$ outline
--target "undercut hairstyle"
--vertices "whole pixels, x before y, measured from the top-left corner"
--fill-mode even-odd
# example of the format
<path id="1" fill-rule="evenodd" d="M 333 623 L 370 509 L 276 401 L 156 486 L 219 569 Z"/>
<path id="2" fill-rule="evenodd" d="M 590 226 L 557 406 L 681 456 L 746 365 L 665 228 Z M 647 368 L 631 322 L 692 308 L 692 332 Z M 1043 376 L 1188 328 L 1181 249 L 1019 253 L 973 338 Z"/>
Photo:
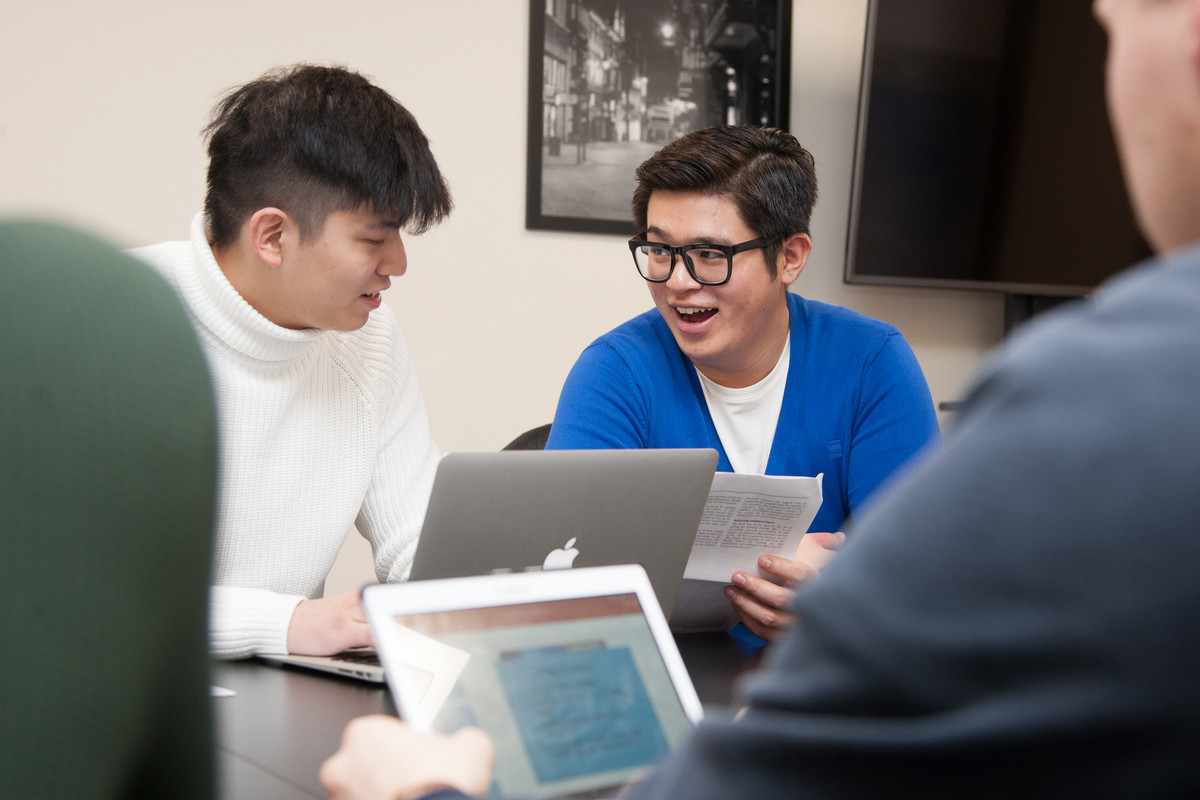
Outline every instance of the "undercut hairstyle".
<path id="1" fill-rule="evenodd" d="M 665 146 L 638 167 L 632 205 L 634 221 L 640 232 L 648 228 L 648 202 L 653 191 L 675 191 L 727 196 L 732 199 L 742 221 L 770 243 L 762 251 L 772 279 L 777 275 L 776 262 L 785 238 L 798 233 L 808 234 L 812 210 L 817 200 L 817 183 L 814 158 L 790 133 L 771 127 L 719 125 L 688 133 Z"/>
<path id="2" fill-rule="evenodd" d="M 359 74 L 341 67 L 302 64 L 276 70 L 231 91 L 216 106 L 205 132 L 209 159 L 205 208 L 210 242 L 215 249 L 233 244 L 246 221 L 260 208 L 277 207 L 296 219 L 302 241 L 318 238 L 330 213 L 366 208 L 416 235 L 443 221 L 453 207 L 450 192 L 431 152 L 429 142 L 412 115 L 395 99 Z"/>

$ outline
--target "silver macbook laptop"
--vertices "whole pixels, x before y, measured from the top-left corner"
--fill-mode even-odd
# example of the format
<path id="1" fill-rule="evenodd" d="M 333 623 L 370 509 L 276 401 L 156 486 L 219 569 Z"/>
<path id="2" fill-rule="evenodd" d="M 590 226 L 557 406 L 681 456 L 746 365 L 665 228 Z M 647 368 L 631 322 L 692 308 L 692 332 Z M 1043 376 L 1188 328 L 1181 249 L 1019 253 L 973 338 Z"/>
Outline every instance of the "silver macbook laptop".
<path id="1" fill-rule="evenodd" d="M 665 615 L 670 616 L 706 502 L 719 456 L 713 449 L 645 449 L 641 450 L 513 451 L 446 454 L 439 464 L 410 576 L 412 580 L 630 563 L 643 565 Z"/>
<path id="2" fill-rule="evenodd" d="M 399 715 L 415 728 L 449 733 L 467 724 L 483 728 L 497 745 L 492 797 L 613 797 L 684 742 L 701 715 L 701 706 L 644 570 L 635 564 L 561 571 L 517 573 L 370 586 L 363 591 L 364 605 Z"/>
<path id="3" fill-rule="evenodd" d="M 628 563 L 639 563 L 647 572 L 662 610 L 670 617 L 719 458 L 712 449 L 654 449 L 649 450 L 509 451 L 446 454 L 439 464 L 410 577 L 414 580 Z M 275 665 L 288 665 L 383 684 L 385 674 L 373 650 L 357 650 L 330 656 L 268 655 L 260 658 Z"/>
<path id="4" fill-rule="evenodd" d="M 383 685 L 385 681 L 384 671 L 375 650 L 371 648 L 357 648 L 329 656 L 311 656 L 283 654 L 258 656 L 262 660 L 277 666 L 292 666 Z"/>

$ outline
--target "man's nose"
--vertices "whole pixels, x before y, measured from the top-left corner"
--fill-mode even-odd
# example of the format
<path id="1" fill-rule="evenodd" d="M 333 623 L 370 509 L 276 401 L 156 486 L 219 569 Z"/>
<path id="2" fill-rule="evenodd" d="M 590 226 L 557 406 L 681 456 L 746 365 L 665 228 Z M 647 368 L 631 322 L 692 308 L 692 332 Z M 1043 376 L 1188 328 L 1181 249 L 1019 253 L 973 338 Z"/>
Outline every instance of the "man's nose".
<path id="1" fill-rule="evenodd" d="M 687 267 L 687 263 L 682 254 L 678 254 L 671 274 L 667 282 L 670 287 L 676 291 L 689 290 L 700 285 L 693 277 Z"/>
<path id="2" fill-rule="evenodd" d="M 382 260 L 377 270 L 380 275 L 395 276 L 403 276 L 407 269 L 407 255 L 400 232 L 396 231 L 390 234 L 384 248 Z"/>

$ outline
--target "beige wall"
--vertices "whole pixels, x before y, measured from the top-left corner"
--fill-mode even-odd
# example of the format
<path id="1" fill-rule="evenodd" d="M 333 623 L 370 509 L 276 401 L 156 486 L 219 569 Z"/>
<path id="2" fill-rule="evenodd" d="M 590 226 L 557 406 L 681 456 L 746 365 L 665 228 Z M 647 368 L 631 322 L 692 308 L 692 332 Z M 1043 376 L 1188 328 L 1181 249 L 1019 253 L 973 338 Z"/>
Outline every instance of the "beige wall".
<path id="1" fill-rule="evenodd" d="M 550 420 L 560 385 L 576 355 L 594 336 L 650 306 L 619 237 L 525 231 L 524 221 L 528 0 L 411 0 L 275 3 L 223 0 L 184 4 L 128 0 L 0 0 L 0 213 L 49 215 L 83 224 L 127 246 L 186 237 L 189 221 L 202 202 L 205 160 L 199 134 L 211 105 L 224 90 L 278 64 L 299 61 L 340 62 L 371 76 L 410 108 L 424 127 L 455 194 L 458 208 L 447 223 L 423 237 L 408 240 L 410 272 L 391 289 L 385 301 L 398 313 L 416 359 L 436 436 L 443 451 L 497 449 L 521 431 Z M 807 296 L 853 308 L 896 324 L 911 341 L 938 402 L 954 399 L 984 350 L 1001 337 L 1002 304 L 999 295 L 852 286 L 842 283 L 855 110 L 866 0 L 794 0 L 791 128 L 816 157 L 822 193 L 812 226 L 816 249 L 796 289 Z M 362 570 L 359 554 L 349 572 L 352 584 Z M 47 286 L 47 304 L 59 287 Z"/>

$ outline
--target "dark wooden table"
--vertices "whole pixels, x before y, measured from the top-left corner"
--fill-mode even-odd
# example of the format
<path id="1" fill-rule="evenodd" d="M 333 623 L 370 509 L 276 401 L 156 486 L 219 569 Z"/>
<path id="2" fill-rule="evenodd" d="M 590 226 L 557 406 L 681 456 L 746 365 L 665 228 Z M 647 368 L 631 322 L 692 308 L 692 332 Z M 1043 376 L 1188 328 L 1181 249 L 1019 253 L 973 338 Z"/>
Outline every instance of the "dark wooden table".
<path id="1" fill-rule="evenodd" d="M 326 798 L 318 779 L 320 764 L 338 748 L 343 728 L 354 717 L 375 713 L 396 713 L 386 687 L 293 669 L 274 667 L 254 659 L 235 662 L 219 662 L 214 665 L 213 683 L 237 693 L 233 696 L 214 698 L 220 797 L 224 800 L 279 800 L 308 797 Z M 730 705 L 737 677 L 757 664 L 758 653 L 746 651 L 733 637 L 723 633 L 676 635 L 676 641 L 703 705 L 713 710 Z"/>

